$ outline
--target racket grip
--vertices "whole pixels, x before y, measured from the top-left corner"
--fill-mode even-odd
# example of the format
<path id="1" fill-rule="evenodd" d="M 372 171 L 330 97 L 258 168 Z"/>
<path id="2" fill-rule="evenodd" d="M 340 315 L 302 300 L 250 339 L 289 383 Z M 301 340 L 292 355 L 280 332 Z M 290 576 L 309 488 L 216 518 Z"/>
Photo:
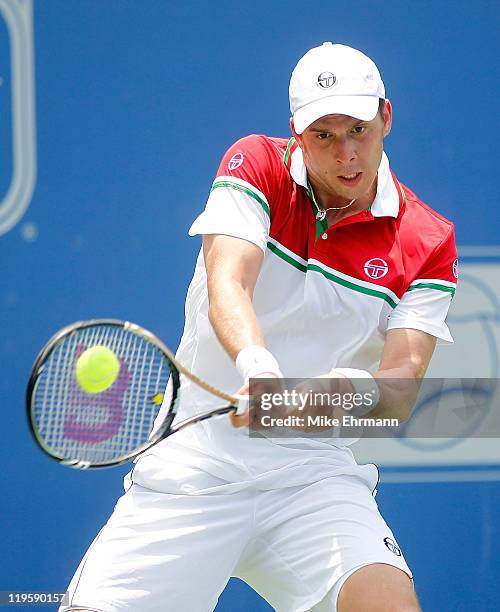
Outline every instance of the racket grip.
<path id="1" fill-rule="evenodd" d="M 234 396 L 238 399 L 237 409 L 236 407 L 235 415 L 239 416 L 243 414 L 248 410 L 250 397 L 248 396 L 236 395 L 238 396 Z"/>

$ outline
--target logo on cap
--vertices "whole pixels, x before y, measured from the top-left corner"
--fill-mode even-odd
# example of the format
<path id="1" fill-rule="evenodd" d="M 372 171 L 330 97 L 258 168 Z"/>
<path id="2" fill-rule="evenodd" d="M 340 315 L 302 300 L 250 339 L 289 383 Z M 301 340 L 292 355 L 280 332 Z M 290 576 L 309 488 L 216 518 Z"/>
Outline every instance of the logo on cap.
<path id="1" fill-rule="evenodd" d="M 365 262 L 364 267 L 364 271 L 366 275 L 373 279 L 379 279 L 385 276 L 388 272 L 388 265 L 384 259 L 378 258 L 373 258 Z"/>
<path id="2" fill-rule="evenodd" d="M 322 88 L 329 88 L 333 86 L 336 82 L 337 80 L 334 74 L 330 72 L 323 72 L 319 74 L 317 81 L 318 85 Z"/>

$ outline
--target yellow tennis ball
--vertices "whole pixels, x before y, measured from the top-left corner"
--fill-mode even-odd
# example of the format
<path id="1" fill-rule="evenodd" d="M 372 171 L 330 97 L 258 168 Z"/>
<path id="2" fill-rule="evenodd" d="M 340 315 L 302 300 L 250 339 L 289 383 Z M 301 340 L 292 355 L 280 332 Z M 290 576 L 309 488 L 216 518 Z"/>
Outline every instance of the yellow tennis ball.
<path id="1" fill-rule="evenodd" d="M 118 376 L 120 368 L 120 363 L 115 353 L 110 349 L 104 346 L 95 346 L 84 351 L 78 358 L 75 366 L 77 382 L 84 391 L 90 394 L 96 394 L 104 391 L 111 387 L 116 380 Z"/>

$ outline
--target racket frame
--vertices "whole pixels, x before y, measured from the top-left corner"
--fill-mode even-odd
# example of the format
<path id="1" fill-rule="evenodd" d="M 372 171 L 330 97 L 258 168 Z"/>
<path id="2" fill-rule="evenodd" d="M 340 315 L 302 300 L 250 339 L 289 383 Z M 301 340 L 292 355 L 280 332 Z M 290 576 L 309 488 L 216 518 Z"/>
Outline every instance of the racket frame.
<path id="1" fill-rule="evenodd" d="M 233 412 L 239 414 L 245 412 L 249 399 L 227 394 L 204 382 L 179 363 L 170 349 L 156 336 L 150 331 L 132 322 L 109 318 L 101 318 L 75 322 L 61 329 L 53 335 L 38 354 L 32 367 L 26 391 L 26 402 L 27 416 L 31 434 L 36 442 L 45 453 L 60 464 L 77 469 L 96 469 L 114 467 L 130 461 L 168 436 L 193 423 L 199 422 L 211 417 Z M 37 430 L 35 423 L 32 398 L 34 394 L 38 380 L 43 371 L 46 361 L 57 347 L 62 339 L 74 332 L 83 329 L 100 325 L 115 327 L 119 327 L 141 337 L 154 346 L 162 353 L 168 363 L 172 379 L 172 397 L 169 411 L 157 431 L 143 444 L 132 451 L 105 463 L 93 463 L 89 461 L 59 457 L 46 445 L 44 440 Z M 172 427 L 172 423 L 176 417 L 179 403 L 180 372 L 188 378 L 209 392 L 225 400 L 228 405 L 206 413 L 189 418 Z"/>

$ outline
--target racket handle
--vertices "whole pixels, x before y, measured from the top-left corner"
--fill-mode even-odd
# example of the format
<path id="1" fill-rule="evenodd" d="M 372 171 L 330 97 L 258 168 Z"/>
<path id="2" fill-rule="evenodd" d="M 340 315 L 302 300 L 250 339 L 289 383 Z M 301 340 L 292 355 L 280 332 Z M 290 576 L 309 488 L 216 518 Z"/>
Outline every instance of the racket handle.
<path id="1" fill-rule="evenodd" d="M 250 398 L 249 396 L 237 395 L 238 396 L 234 396 L 238 399 L 238 404 L 235 413 L 235 415 L 239 416 L 245 413 L 249 408 L 249 402 Z"/>

